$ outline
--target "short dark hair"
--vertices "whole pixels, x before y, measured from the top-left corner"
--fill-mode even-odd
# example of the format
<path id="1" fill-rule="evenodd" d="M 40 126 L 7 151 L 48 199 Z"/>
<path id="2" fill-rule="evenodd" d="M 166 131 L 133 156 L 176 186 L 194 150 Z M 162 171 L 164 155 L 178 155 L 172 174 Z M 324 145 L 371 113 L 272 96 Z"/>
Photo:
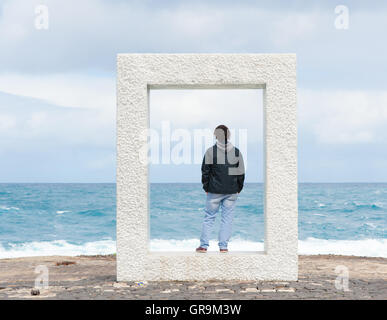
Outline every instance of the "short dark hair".
<path id="1" fill-rule="evenodd" d="M 227 141 L 230 136 L 230 130 L 226 127 L 228 126 L 222 125 L 220 125 L 216 127 L 214 131 L 214 135 L 215 135 L 217 140 L 224 143 L 227 143 Z"/>

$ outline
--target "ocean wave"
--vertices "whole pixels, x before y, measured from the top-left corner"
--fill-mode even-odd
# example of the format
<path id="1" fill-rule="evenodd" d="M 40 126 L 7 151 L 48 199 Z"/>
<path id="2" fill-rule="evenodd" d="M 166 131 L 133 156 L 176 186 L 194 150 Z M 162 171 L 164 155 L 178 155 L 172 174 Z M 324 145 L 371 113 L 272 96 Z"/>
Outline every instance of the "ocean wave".
<path id="1" fill-rule="evenodd" d="M 20 208 L 12 206 L 9 207 L 4 205 L 1 205 L 0 208 L 0 210 L 8 210 L 6 211 L 13 210 L 20 210 Z"/>
<path id="2" fill-rule="evenodd" d="M 299 240 L 299 254 L 311 255 L 324 254 L 347 255 L 377 257 L 383 257 L 387 258 L 387 239 L 375 239 L 353 240 L 330 240 L 311 238 L 304 240 Z M 198 239 L 178 240 L 155 239 L 151 241 L 150 247 L 151 251 L 191 251 L 198 246 Z M 230 251 L 264 251 L 264 246 L 263 242 L 256 242 L 240 239 L 232 239 L 229 244 Z M 217 241 L 210 241 L 209 251 L 214 251 L 218 250 Z"/>
<path id="3" fill-rule="evenodd" d="M 90 255 L 102 255 L 111 254 L 116 252 L 116 241 L 110 239 L 106 240 L 103 240 L 91 242 L 87 242 L 82 244 L 75 244 L 62 240 L 33 242 L 10 244 L 6 248 L 0 244 L 0 259 L 7 258 L 27 257 L 38 256 L 52 256 L 56 255 L 65 256 Z"/>
<path id="4" fill-rule="evenodd" d="M 80 211 L 77 213 L 84 216 L 88 216 L 97 217 L 104 216 L 105 214 L 102 210 L 98 209 L 92 209 L 88 210 Z"/>
<path id="5" fill-rule="evenodd" d="M 367 203 L 351 202 L 349 203 L 353 205 L 358 209 L 364 209 L 379 210 L 383 209 L 383 204 L 381 202 Z"/>
<path id="6" fill-rule="evenodd" d="M 305 240 L 299 240 L 299 254 L 308 254 L 312 255 L 321 254 L 348 255 L 358 256 L 375 257 L 382 257 L 387 258 L 387 239 L 373 239 L 351 240 L 332 240 L 312 238 L 308 238 Z"/>
<path id="7" fill-rule="evenodd" d="M 112 254 L 116 252 L 116 241 L 109 239 L 79 244 L 73 244 L 63 240 L 21 243 L 22 244 L 11 244 L 6 248 L 0 245 L 0 259 L 10 258 L 37 256 L 47 256 L 60 255 L 67 256 L 108 254 Z M 373 257 L 382 257 L 387 258 L 387 239 L 342 240 L 329 240 L 323 239 L 309 238 L 305 240 L 299 240 L 299 254 L 306 255 L 331 254 L 338 255 L 347 255 Z M 199 243 L 198 239 L 175 240 L 159 239 L 152 239 L 150 242 L 150 250 L 156 252 L 165 252 L 194 251 Z M 240 239 L 232 239 L 229 244 L 230 251 L 264 251 L 264 246 L 263 242 L 257 242 Z M 217 242 L 216 240 L 210 241 L 209 251 L 218 251 Z"/>

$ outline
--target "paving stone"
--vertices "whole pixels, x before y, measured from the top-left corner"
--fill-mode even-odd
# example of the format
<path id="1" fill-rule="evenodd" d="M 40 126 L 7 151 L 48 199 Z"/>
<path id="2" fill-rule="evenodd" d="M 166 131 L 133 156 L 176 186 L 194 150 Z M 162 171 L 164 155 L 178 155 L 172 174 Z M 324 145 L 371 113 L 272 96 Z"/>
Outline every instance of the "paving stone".
<path id="1" fill-rule="evenodd" d="M 259 291 L 263 293 L 271 293 L 276 292 L 276 289 L 272 288 L 269 288 L 265 289 L 260 289 Z"/>
<path id="2" fill-rule="evenodd" d="M 167 290 L 162 291 L 159 293 L 171 293 L 171 290 L 167 289 Z"/>
<path id="3" fill-rule="evenodd" d="M 297 291 L 294 289 L 296 288 L 288 287 L 284 287 L 280 288 L 276 288 L 276 291 L 279 292 L 289 292 L 289 293 Z"/>
<path id="4" fill-rule="evenodd" d="M 118 283 L 114 283 L 113 286 L 115 288 L 126 288 L 130 286 L 126 283 L 116 282 Z"/>
<path id="5" fill-rule="evenodd" d="M 7 281 L 0 281 L 0 299 L 23 299 L 27 300 L 56 299 L 86 300 L 97 299 L 160 299 L 164 300 L 171 299 L 206 299 L 331 299 L 380 299 L 385 300 L 387 296 L 387 280 L 382 271 L 376 279 L 374 272 L 371 278 L 358 279 L 353 276 L 349 283 L 349 293 L 335 289 L 335 277 L 334 270 L 325 274 L 321 272 L 316 274 L 315 270 L 307 275 L 300 273 L 300 281 L 186 281 L 158 281 L 140 282 L 115 282 L 114 268 L 112 264 L 102 272 L 99 265 L 93 269 L 98 270 L 85 275 L 80 271 L 67 274 L 57 274 L 57 278 L 50 279 L 50 287 L 46 292 L 42 290 L 40 296 L 31 296 L 31 291 L 34 278 L 29 279 L 25 277 L 26 271 L 21 271 L 20 276 L 6 277 Z M 357 259 L 360 266 L 363 260 L 367 263 L 374 263 L 379 265 L 379 269 L 386 265 L 384 260 Z M 73 268 L 80 268 L 83 262 L 79 261 Z M 26 260 L 25 264 L 28 268 L 31 264 Z M 67 268 L 59 268 L 61 273 Z M 65 281 L 57 280 L 66 277 Z M 315 256 L 307 259 L 317 259 Z M 311 268 L 308 262 L 308 270 Z"/>
<path id="6" fill-rule="evenodd" d="M 229 293 L 233 293 L 235 292 L 227 288 L 219 288 L 214 290 L 219 293 L 225 293 L 223 292 Z"/>
<path id="7" fill-rule="evenodd" d="M 242 291 L 239 292 L 241 293 L 257 293 L 260 291 L 256 288 L 255 288 L 250 287 L 246 288 Z"/>

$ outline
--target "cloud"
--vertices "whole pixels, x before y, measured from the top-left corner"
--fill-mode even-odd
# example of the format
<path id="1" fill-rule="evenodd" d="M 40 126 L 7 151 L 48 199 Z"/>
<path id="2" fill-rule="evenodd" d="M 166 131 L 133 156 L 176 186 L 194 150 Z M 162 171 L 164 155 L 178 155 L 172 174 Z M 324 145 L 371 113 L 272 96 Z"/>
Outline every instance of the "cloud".
<path id="1" fill-rule="evenodd" d="M 364 5 L 350 5 L 350 29 L 346 31 L 339 31 L 334 28 L 334 8 L 336 4 L 321 3 L 311 5 L 307 0 L 291 6 L 284 1 L 263 6 L 253 0 L 236 4 L 230 1 L 163 1 L 162 5 L 153 1 L 109 1 L 105 0 L 61 1 L 47 1 L 50 21 L 48 30 L 38 30 L 34 28 L 35 6 L 43 2 L 36 0 L 7 0 L 3 2 L 0 20 L 0 67 L 3 72 L 34 73 L 38 74 L 72 72 L 70 73 L 93 72 L 114 73 L 117 53 L 124 52 L 296 52 L 299 56 L 298 62 L 301 70 L 314 70 L 310 77 L 301 73 L 301 80 L 309 85 L 317 83 L 327 71 L 336 71 L 338 66 L 348 72 L 325 75 L 333 80 L 328 83 L 337 83 L 337 78 L 344 79 L 353 86 L 360 86 L 359 82 L 347 74 L 360 73 L 368 79 L 384 79 L 384 72 L 376 67 L 386 62 L 387 47 L 385 43 L 376 40 L 387 27 L 386 8 L 382 3 L 364 9 Z M 371 59 L 365 59 L 371 52 L 379 52 Z M 373 69 L 372 78 L 364 71 Z M 352 69 L 355 62 L 357 69 Z"/>
<path id="2" fill-rule="evenodd" d="M 227 90 L 221 89 L 206 89 L 202 90 L 151 90 L 150 96 L 151 126 L 159 129 L 162 121 L 169 121 L 173 127 L 172 129 L 208 129 L 212 132 L 213 129 L 220 124 L 225 124 L 231 129 L 239 130 L 243 129 L 247 130 L 248 140 L 249 143 L 262 142 L 263 101 L 262 90 L 238 89 Z"/>
<path id="3" fill-rule="evenodd" d="M 342 144 L 347 145 L 370 143 L 387 143 L 387 138 L 384 132 L 387 125 L 387 91 L 347 90 L 323 90 L 300 89 L 298 95 L 298 116 L 300 132 L 308 135 L 320 143 L 338 145 Z M 262 141 L 262 92 L 258 90 L 152 90 L 151 94 L 151 126 L 158 126 L 164 120 L 169 120 L 175 128 L 213 128 L 221 122 L 224 122 L 232 127 L 249 129 L 249 141 Z"/>
<path id="4" fill-rule="evenodd" d="M 8 142 L 13 140 L 12 133 L 16 136 L 25 136 L 27 140 L 32 138 L 50 140 L 55 144 L 57 140 L 70 142 L 74 144 L 91 143 L 97 145 L 111 145 L 114 140 L 116 115 L 116 104 L 115 79 L 111 77 L 91 76 L 79 74 L 48 74 L 39 76 L 33 75 L 7 74 L 0 74 L 0 92 L 11 94 L 0 96 L 0 105 L 2 112 L 0 116 L 0 128 L 14 129 L 5 133 L 9 138 Z M 19 110 L 23 110 L 22 115 Z"/>
<path id="5" fill-rule="evenodd" d="M 384 131 L 387 126 L 387 91 L 341 90 L 331 90 L 327 91 L 315 90 L 304 90 L 299 91 L 299 109 L 298 114 L 300 129 L 313 135 L 317 141 L 326 144 L 354 144 L 375 143 L 387 143 L 387 138 Z"/>
<path id="6" fill-rule="evenodd" d="M 33 75 L 11 74 L 0 74 L 0 91 L 16 95 L 40 99 L 55 105 L 69 107 L 78 107 L 94 109 L 107 109 L 111 111 L 115 110 L 115 79 L 111 77 L 93 76 L 82 74 L 53 74 Z"/>
<path id="7" fill-rule="evenodd" d="M 176 8 L 168 10 L 162 10 L 160 15 L 165 23 L 164 25 L 173 32 L 183 34 L 190 37 L 199 38 L 203 38 L 203 35 L 211 35 L 218 34 L 223 31 L 223 28 L 225 16 L 224 12 L 218 8 L 210 7 L 206 5 L 200 4 L 199 7 L 189 7 L 179 6 Z M 199 8 L 200 13 L 197 12 Z"/>
<path id="8" fill-rule="evenodd" d="M 115 134 L 115 110 L 110 110 L 112 114 L 107 117 L 107 111 L 96 108 L 77 108 L 61 107 L 49 103 L 43 100 L 7 94 L 0 92 L 0 131 L 2 138 L 0 141 L 0 147 L 2 152 L 17 152 L 28 149 L 34 152 L 44 149 L 63 147 L 105 148 L 110 150 L 114 150 Z"/>
<path id="9" fill-rule="evenodd" d="M 0 156 L 1 182 L 101 182 L 114 181 L 115 171 L 115 122 L 107 119 L 104 110 L 92 108 L 70 107 L 60 107 L 39 99 L 8 94 L 0 92 Z"/>

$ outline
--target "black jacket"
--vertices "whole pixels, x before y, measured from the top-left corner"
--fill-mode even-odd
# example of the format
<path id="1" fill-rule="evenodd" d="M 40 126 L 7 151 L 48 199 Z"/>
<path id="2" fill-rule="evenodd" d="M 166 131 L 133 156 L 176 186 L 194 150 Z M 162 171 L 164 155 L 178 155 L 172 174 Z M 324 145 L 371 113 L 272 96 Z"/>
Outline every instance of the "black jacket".
<path id="1" fill-rule="evenodd" d="M 226 152 L 215 144 L 215 145 L 207 150 L 203 160 L 201 169 L 202 173 L 202 179 L 203 189 L 207 192 L 219 194 L 228 194 L 239 193 L 243 188 L 245 173 L 244 164 L 242 155 L 237 147 L 232 147 L 232 149 Z"/>

